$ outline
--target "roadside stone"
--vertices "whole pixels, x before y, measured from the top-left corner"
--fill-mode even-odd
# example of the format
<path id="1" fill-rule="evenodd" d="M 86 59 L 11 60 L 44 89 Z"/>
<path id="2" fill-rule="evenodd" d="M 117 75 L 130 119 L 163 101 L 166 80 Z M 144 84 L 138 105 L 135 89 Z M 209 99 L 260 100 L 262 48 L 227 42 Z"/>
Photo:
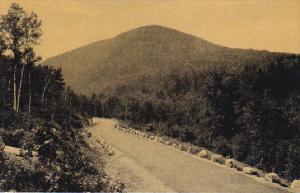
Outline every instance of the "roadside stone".
<path id="1" fill-rule="evenodd" d="M 187 149 L 188 153 L 189 153 L 194 155 L 198 153 L 199 151 L 199 149 L 195 147 L 190 147 L 192 146 L 188 147 L 188 151 Z"/>
<path id="2" fill-rule="evenodd" d="M 237 166 L 237 161 L 233 159 L 226 159 L 225 163 L 225 167 L 226 166 L 230 168 L 235 168 L 236 164 Z"/>
<path id="3" fill-rule="evenodd" d="M 171 142 L 167 140 L 165 142 L 166 145 L 172 145 L 172 142 Z"/>
<path id="4" fill-rule="evenodd" d="M 258 173 L 256 168 L 250 167 L 244 167 L 243 169 L 243 173 L 246 174 L 253 175 L 257 175 Z"/>
<path id="5" fill-rule="evenodd" d="M 289 187 L 290 183 L 287 179 L 280 178 L 279 180 L 280 181 L 275 183 L 277 183 L 284 187 Z"/>
<path id="6" fill-rule="evenodd" d="M 201 150 L 198 154 L 199 157 L 203 158 L 207 158 L 208 156 L 208 152 L 205 150 Z"/>
<path id="7" fill-rule="evenodd" d="M 158 142 L 160 143 L 164 143 L 166 141 L 161 137 L 159 137 Z"/>
<path id="8" fill-rule="evenodd" d="M 300 192 L 300 179 L 296 180 L 294 180 L 291 185 L 291 187 L 292 191 L 296 192 Z"/>
<path id="9" fill-rule="evenodd" d="M 213 162 L 217 162 L 221 164 L 225 164 L 225 158 L 221 155 L 217 154 L 213 154 L 211 158 L 211 159 Z"/>
<path id="10" fill-rule="evenodd" d="M 187 147 L 185 145 L 181 144 L 178 146 L 178 149 L 181 151 L 187 151 Z"/>
<path id="11" fill-rule="evenodd" d="M 111 156 L 115 154 L 115 151 L 111 149 L 108 151 L 108 155 Z"/>
<path id="12" fill-rule="evenodd" d="M 172 143 L 172 147 L 177 148 L 178 148 L 178 145 L 174 143 L 173 145 Z"/>

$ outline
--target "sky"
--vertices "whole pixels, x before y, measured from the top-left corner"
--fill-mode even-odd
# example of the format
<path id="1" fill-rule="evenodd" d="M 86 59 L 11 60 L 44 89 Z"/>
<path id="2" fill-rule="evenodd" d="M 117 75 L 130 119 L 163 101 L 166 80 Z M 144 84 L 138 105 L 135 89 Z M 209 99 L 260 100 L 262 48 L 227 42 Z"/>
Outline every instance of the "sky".
<path id="1" fill-rule="evenodd" d="M 137 1 L 133 0 L 74 0 L 0 0 L 0 14 L 5 14 L 11 2 L 17 2 L 28 12 L 34 11 L 42 21 L 42 25 L 43 35 L 38 46 L 36 48 L 37 53 L 45 59 L 62 53 L 67 51 L 102 39 L 112 38 L 120 33 L 142 26 L 151 25 L 155 24 L 173 28 L 202 38 L 208 41 L 229 47 L 238 48 L 251 48 L 255 49 L 282 52 L 300 53 L 300 0 L 262 0 L 258 1 L 252 0 L 213 0 L 209 1 L 193 0 L 182 1 L 176 0 L 141 0 Z"/>

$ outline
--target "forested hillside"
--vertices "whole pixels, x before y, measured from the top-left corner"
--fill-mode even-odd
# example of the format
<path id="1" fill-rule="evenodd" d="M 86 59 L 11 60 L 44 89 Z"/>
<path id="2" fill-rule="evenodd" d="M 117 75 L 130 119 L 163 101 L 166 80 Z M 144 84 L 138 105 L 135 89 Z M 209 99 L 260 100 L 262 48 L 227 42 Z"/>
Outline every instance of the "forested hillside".
<path id="1" fill-rule="evenodd" d="M 285 56 L 286 54 L 271 53 L 266 51 L 235 49 L 229 48 L 211 43 L 203 39 L 166 27 L 155 25 L 150 25 L 125 32 L 111 39 L 99 41 L 70 51 L 43 61 L 43 64 L 62 68 L 62 72 L 66 80 L 67 84 L 79 93 L 88 94 L 106 92 L 113 92 L 115 86 L 119 86 L 131 81 L 135 81 L 137 77 L 141 78 L 149 75 L 153 76 L 163 72 L 167 73 L 171 70 L 175 71 L 198 70 L 196 69 L 210 68 L 214 66 L 221 66 L 235 70 L 246 64 L 259 63 L 266 63 L 270 58 L 278 56 Z"/>
<path id="2" fill-rule="evenodd" d="M 87 147 L 84 141 L 83 127 L 90 125 L 90 118 L 87 112 L 87 98 L 78 96 L 66 86 L 60 68 L 39 65 L 40 59 L 33 50 L 41 35 L 41 22 L 35 13 L 27 13 L 18 4 L 13 3 L 6 14 L 0 16 L 0 167 L 0 191 L 98 191 L 103 190 L 112 191 L 104 180 L 105 175 L 102 170 L 93 164 L 87 154 Z M 7 146 L 22 149 L 19 157 L 4 151 Z M 80 102 L 81 106 L 74 102 Z"/>
<path id="3" fill-rule="evenodd" d="M 166 135 L 201 146 L 206 147 L 224 155 L 229 156 L 269 172 L 273 171 L 290 180 L 300 177 L 300 87 L 300 56 L 295 54 L 275 53 L 264 51 L 233 49 L 212 44 L 204 40 L 171 29 L 158 26 L 147 26 L 124 33 L 110 40 L 101 41 L 69 52 L 46 61 L 45 64 L 55 64 L 62 67 L 62 72 L 68 77 L 67 82 L 79 92 L 88 93 L 96 93 L 90 97 L 91 108 L 89 113 L 95 116 L 110 117 L 116 117 L 130 122 L 132 126 L 145 129 L 159 134 Z"/>

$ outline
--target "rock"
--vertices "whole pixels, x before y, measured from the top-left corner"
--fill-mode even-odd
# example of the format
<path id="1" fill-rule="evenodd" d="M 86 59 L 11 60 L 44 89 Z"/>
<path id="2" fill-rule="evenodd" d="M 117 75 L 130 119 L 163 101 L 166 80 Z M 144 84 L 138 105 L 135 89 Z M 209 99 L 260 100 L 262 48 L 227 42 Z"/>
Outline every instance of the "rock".
<path id="1" fill-rule="evenodd" d="M 217 162 L 221 164 L 225 164 L 225 158 L 221 155 L 217 154 L 213 154 L 211 157 L 211 159 L 213 162 Z"/>
<path id="2" fill-rule="evenodd" d="M 289 187 L 290 183 L 287 179 L 283 179 L 281 178 L 280 177 L 279 182 L 275 182 L 278 183 L 282 186 L 285 187 Z"/>
<path id="3" fill-rule="evenodd" d="M 178 146 L 178 149 L 181 151 L 187 151 L 187 147 L 185 145 L 181 144 Z"/>
<path id="4" fill-rule="evenodd" d="M 300 179 L 296 180 L 294 180 L 291 185 L 291 190 L 295 192 L 300 192 Z"/>
<path id="5" fill-rule="evenodd" d="M 20 156 L 21 154 L 21 149 L 20 148 L 16 148 L 11 146 L 5 146 L 4 148 L 4 152 L 12 154 L 16 156 Z"/>
<path id="6" fill-rule="evenodd" d="M 207 158 L 208 156 L 208 152 L 205 150 L 201 150 L 198 154 L 199 157 L 203 158 Z"/>
<path id="7" fill-rule="evenodd" d="M 172 147 L 177 148 L 178 148 L 178 145 L 174 143 L 173 145 L 172 143 Z"/>
<path id="8" fill-rule="evenodd" d="M 237 166 L 237 161 L 233 159 L 226 159 L 225 163 L 225 167 L 226 166 L 230 168 L 235 168 L 236 164 Z"/>
<path id="9" fill-rule="evenodd" d="M 269 182 L 273 182 L 278 181 L 278 183 L 280 179 L 279 175 L 273 172 L 271 173 L 269 173 L 265 175 L 265 180 Z"/>
<path id="10" fill-rule="evenodd" d="M 190 147 L 192 146 L 188 147 L 188 151 L 187 149 L 188 153 L 189 153 L 194 155 L 198 153 L 199 151 L 199 149 L 195 147 Z"/>
<path id="11" fill-rule="evenodd" d="M 246 174 L 253 175 L 257 175 L 258 173 L 257 169 L 252 167 L 244 167 L 243 169 L 243 173 Z"/>
<path id="12" fill-rule="evenodd" d="M 150 136 L 149 139 L 154 140 L 155 138 L 155 136 Z"/>
<path id="13" fill-rule="evenodd" d="M 243 171 L 244 168 L 248 166 L 247 165 L 241 162 L 238 162 L 237 160 L 235 167 L 238 171 Z"/>
<path id="14" fill-rule="evenodd" d="M 108 155 L 111 156 L 115 154 L 115 151 L 111 149 L 108 151 Z"/>
<path id="15" fill-rule="evenodd" d="M 159 143 L 164 143 L 166 141 L 161 137 L 159 137 L 158 140 Z"/>
<path id="16" fill-rule="evenodd" d="M 166 145 L 172 145 L 172 142 L 171 142 L 167 140 L 165 142 Z"/>
<path id="17" fill-rule="evenodd" d="M 257 172 L 257 176 L 260 177 L 265 177 L 265 174 L 263 170 L 257 169 L 256 168 Z"/>

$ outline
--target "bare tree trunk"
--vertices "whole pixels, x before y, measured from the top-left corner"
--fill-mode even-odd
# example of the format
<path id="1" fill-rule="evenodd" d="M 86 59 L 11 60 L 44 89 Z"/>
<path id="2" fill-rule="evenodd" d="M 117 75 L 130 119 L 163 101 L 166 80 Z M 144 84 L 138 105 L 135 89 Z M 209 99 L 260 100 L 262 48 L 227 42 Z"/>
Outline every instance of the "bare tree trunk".
<path id="1" fill-rule="evenodd" d="M 13 110 L 16 111 L 17 111 L 17 83 L 16 76 L 17 66 L 18 65 L 14 64 L 13 80 Z"/>
<path id="2" fill-rule="evenodd" d="M 19 86 L 17 98 L 16 111 L 19 112 L 20 106 L 20 98 L 22 90 L 22 86 L 24 75 L 25 68 L 25 64 L 22 65 L 21 75 L 19 83 Z"/>
<path id="3" fill-rule="evenodd" d="M 43 107 L 44 104 L 44 100 L 46 91 L 51 81 L 51 77 L 49 77 L 43 89 L 43 92 L 41 98 L 41 104 Z"/>
<path id="4" fill-rule="evenodd" d="M 29 71 L 28 76 L 29 89 L 29 93 L 28 106 L 28 114 L 31 114 L 31 110 L 32 98 L 31 83 L 31 74 Z"/>
<path id="5" fill-rule="evenodd" d="M 125 103 L 125 121 L 127 121 L 128 107 L 127 100 Z"/>

